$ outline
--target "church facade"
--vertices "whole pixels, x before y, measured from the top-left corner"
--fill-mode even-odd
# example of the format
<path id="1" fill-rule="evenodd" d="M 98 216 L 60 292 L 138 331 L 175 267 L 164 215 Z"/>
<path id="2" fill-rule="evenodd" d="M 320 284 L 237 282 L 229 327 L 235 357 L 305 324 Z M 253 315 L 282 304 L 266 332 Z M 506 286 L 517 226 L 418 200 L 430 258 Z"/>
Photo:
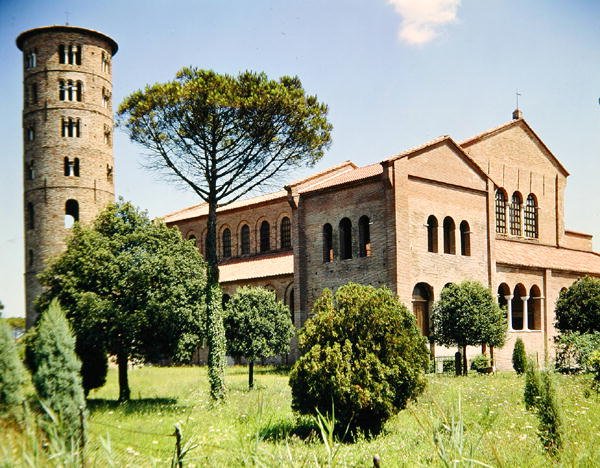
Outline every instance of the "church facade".
<path id="1" fill-rule="evenodd" d="M 460 143 L 444 136 L 374 164 L 360 168 L 348 161 L 286 186 L 280 191 L 233 203 L 218 210 L 218 248 L 220 260 L 220 279 L 225 295 L 232 295 L 240 285 L 259 285 L 273 290 L 290 308 L 295 326 L 300 327 L 308 319 L 313 302 L 326 287 L 333 290 L 349 281 L 389 287 L 414 314 L 422 334 L 430 335 L 432 307 L 446 284 L 475 279 L 488 286 L 506 309 L 509 328 L 506 346 L 494 352 L 497 368 L 510 368 L 514 341 L 521 336 L 527 351 L 541 361 L 553 352 L 554 309 L 559 293 L 581 276 L 600 276 L 600 255 L 592 250 L 592 236 L 564 228 L 564 194 L 568 172 L 516 110 L 511 121 Z M 164 216 L 166 224 L 178 227 L 185 238 L 195 239 L 200 250 L 204 251 L 208 208 L 203 203 Z M 454 349 L 431 347 L 436 356 L 453 356 Z M 471 356 L 481 351 L 474 348 L 469 350 Z"/>

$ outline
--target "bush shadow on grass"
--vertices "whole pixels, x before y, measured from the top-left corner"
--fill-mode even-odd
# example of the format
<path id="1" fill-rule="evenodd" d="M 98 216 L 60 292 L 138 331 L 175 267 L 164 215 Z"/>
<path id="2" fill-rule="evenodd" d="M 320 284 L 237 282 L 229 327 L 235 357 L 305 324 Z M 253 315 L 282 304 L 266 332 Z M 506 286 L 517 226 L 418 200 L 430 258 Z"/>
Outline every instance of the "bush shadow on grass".
<path id="1" fill-rule="evenodd" d="M 286 419 L 271 421 L 259 428 L 258 433 L 259 437 L 263 440 L 276 443 L 287 439 L 291 437 L 296 437 L 307 442 L 319 439 L 319 428 L 314 418 L 309 416 L 301 416 L 294 420 Z"/>
<path id="2" fill-rule="evenodd" d="M 177 400 L 172 398 L 142 398 L 138 399 L 134 399 L 124 402 L 119 402 L 118 400 L 100 399 L 91 399 L 87 400 L 87 407 L 91 413 L 108 410 L 117 409 L 125 414 L 140 413 L 152 413 L 158 410 L 166 412 L 175 411 L 181 408 L 177 406 Z"/>

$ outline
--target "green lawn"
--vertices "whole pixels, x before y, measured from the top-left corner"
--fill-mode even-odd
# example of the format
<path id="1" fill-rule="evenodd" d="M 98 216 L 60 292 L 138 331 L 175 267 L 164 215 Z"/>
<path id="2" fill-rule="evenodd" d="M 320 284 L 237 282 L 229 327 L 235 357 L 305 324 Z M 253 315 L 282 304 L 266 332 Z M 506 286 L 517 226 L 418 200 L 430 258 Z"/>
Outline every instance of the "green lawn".
<path id="1" fill-rule="evenodd" d="M 180 424 L 184 443 L 189 440 L 198 445 L 185 457 L 185 466 L 327 466 L 332 457 L 334 466 L 372 466 L 372 455 L 379 454 L 383 466 L 441 465 L 443 458 L 451 461 L 461 456 L 497 466 L 542 466 L 550 463 L 543 453 L 536 433 L 537 421 L 535 416 L 524 410 L 522 402 L 523 379 L 510 372 L 487 376 L 472 375 L 468 377 L 430 376 L 425 395 L 387 423 L 383 434 L 372 440 L 361 439 L 352 444 L 340 444 L 328 452 L 318 433 L 300 439 L 294 432 L 307 432 L 307 424 L 297 423 L 290 409 L 290 393 L 287 376 L 270 368 L 257 368 L 255 390 L 247 391 L 246 367 L 229 367 L 227 373 L 228 397 L 225 404 L 212 408 L 208 395 L 206 368 L 164 368 L 142 367 L 129 371 L 133 401 L 119 406 L 114 400 L 118 394 L 115 370 L 110 371 L 107 386 L 90 394 L 90 407 L 88 455 L 92 466 L 169 466 L 175 444 L 174 425 Z M 565 445 L 560 462 L 565 465 L 586 466 L 600 465 L 600 398 L 595 394 L 585 397 L 590 381 L 585 377 L 557 376 L 558 399 L 563 413 Z M 440 442 L 435 444 L 434 433 Z"/>

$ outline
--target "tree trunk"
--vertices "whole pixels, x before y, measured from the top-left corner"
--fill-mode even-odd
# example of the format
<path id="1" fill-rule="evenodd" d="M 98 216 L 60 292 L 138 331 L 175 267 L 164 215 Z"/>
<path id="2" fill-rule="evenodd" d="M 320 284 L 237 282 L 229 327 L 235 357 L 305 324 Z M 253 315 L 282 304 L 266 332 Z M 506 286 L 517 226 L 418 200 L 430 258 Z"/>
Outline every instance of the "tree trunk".
<path id="1" fill-rule="evenodd" d="M 455 375 L 458 376 L 462 375 L 462 360 L 461 353 L 462 352 L 458 351 L 455 354 Z"/>
<path id="2" fill-rule="evenodd" d="M 122 402 L 130 400 L 130 390 L 128 382 L 128 357 L 127 352 L 121 351 L 117 353 L 118 374 L 119 386 L 119 401 Z"/>
<path id="3" fill-rule="evenodd" d="M 207 227 L 207 235 L 205 241 L 205 254 L 208 265 L 206 294 L 207 308 L 206 318 L 207 322 L 208 368 L 211 398 L 216 401 L 223 399 L 225 395 L 224 370 L 225 364 L 225 335 L 222 314 L 221 293 L 219 283 L 219 275 L 216 242 L 217 212 L 217 198 L 211 197 L 209 203 L 209 211 Z M 211 194 L 216 192 L 211 185 Z"/>
<path id="4" fill-rule="evenodd" d="M 490 352 L 490 365 L 493 369 L 494 365 L 494 348 L 491 344 L 489 348 Z"/>
<path id="5" fill-rule="evenodd" d="M 253 379 L 254 369 L 254 361 L 252 360 L 251 359 L 248 363 L 249 372 L 248 377 L 249 389 L 252 389 L 254 385 Z"/>
<path id="6" fill-rule="evenodd" d="M 468 366 L 466 352 L 466 345 L 463 345 L 462 354 L 463 352 L 463 374 L 464 376 L 468 375 Z"/>

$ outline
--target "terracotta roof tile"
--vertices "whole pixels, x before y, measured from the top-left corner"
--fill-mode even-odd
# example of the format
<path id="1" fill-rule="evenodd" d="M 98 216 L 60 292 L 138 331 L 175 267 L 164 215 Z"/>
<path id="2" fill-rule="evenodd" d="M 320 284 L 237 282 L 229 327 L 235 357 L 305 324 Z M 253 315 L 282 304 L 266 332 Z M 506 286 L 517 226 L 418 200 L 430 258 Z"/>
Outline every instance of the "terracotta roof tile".
<path id="1" fill-rule="evenodd" d="M 255 257 L 234 259 L 223 263 L 219 265 L 220 282 L 224 283 L 228 282 L 284 275 L 292 275 L 294 270 L 293 251 L 286 251 L 273 254 L 262 255 Z"/>
<path id="2" fill-rule="evenodd" d="M 377 175 L 382 174 L 383 168 L 380 163 L 377 163 L 344 172 L 326 180 L 322 180 L 317 183 L 298 190 L 299 193 L 305 193 L 343 184 L 354 181 L 368 178 Z"/>
<path id="3" fill-rule="evenodd" d="M 279 199 L 279 198 L 283 199 L 287 198 L 287 193 L 284 189 L 280 191 L 274 192 L 257 196 L 251 198 L 238 200 L 230 204 L 221 207 L 217 209 L 217 212 L 226 212 L 238 208 L 245 207 Z M 161 218 L 167 223 L 208 215 L 208 203 L 202 203 L 200 204 L 189 207 L 170 213 Z"/>
<path id="4" fill-rule="evenodd" d="M 548 268 L 559 270 L 593 274 L 597 276 L 600 275 L 600 255 L 592 251 L 588 252 L 520 242 L 498 240 L 496 243 L 496 259 L 498 263 L 540 268 Z"/>

